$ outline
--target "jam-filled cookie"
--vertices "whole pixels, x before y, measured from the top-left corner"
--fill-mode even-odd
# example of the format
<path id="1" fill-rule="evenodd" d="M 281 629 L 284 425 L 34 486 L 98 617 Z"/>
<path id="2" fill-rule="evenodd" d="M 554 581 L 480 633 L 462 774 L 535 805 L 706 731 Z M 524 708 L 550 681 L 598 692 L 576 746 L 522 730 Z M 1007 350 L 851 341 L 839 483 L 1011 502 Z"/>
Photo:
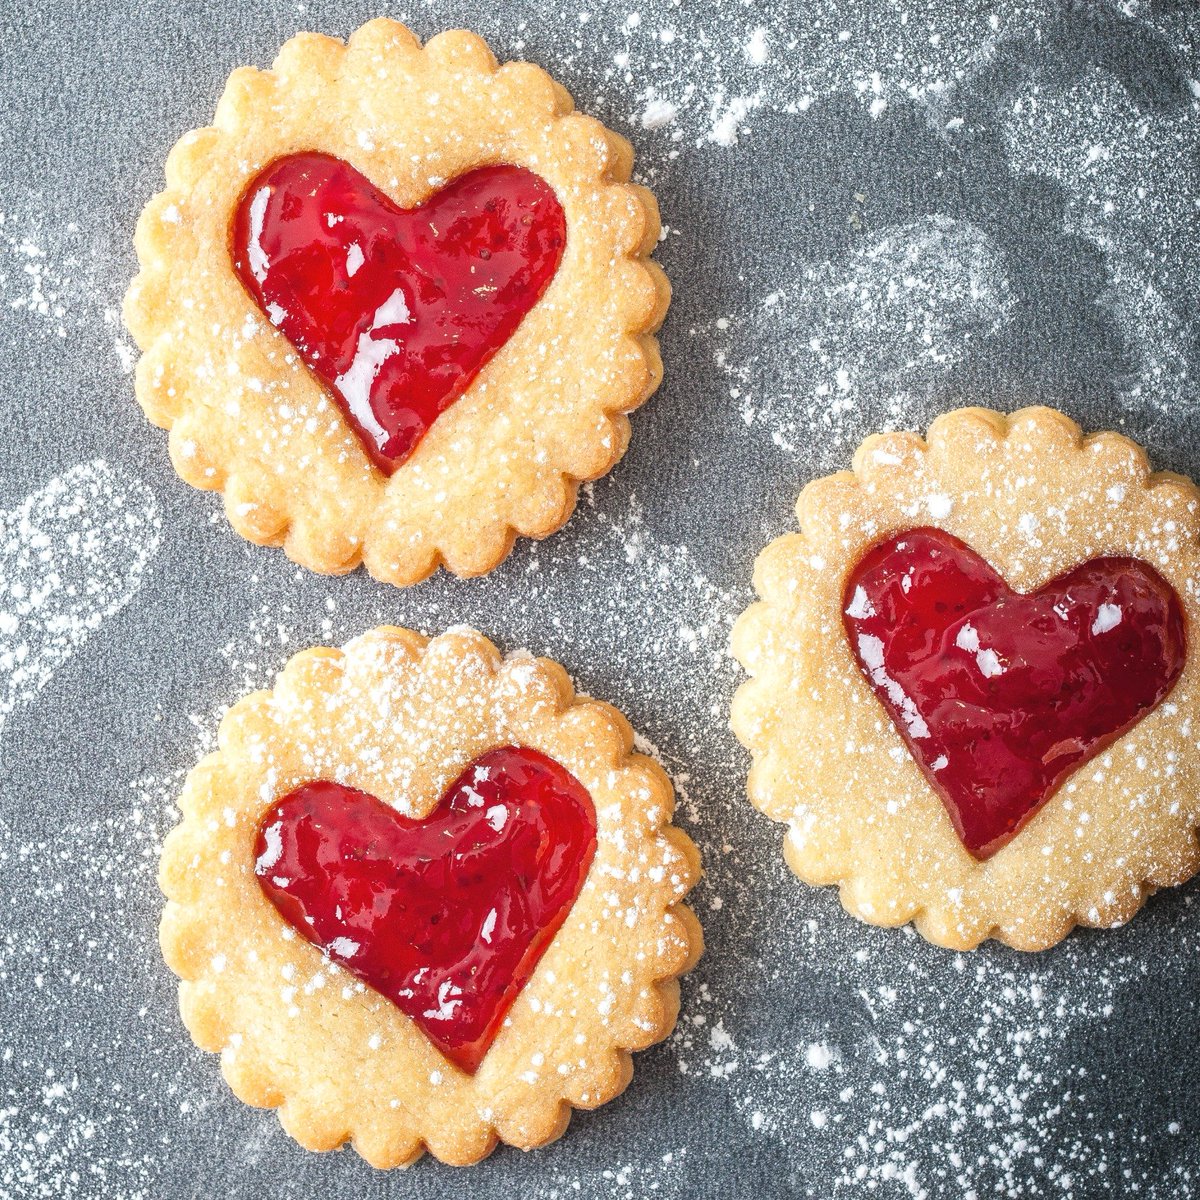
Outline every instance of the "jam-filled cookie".
<path id="1" fill-rule="evenodd" d="M 698 923 L 681 901 L 698 876 L 698 855 L 688 837 L 672 825 L 673 789 L 660 767 L 632 750 L 632 732 L 622 716 L 606 704 L 576 696 L 561 666 L 523 653 L 503 659 L 491 643 L 473 630 L 454 630 L 430 641 L 403 629 L 379 628 L 338 650 L 315 648 L 294 656 L 270 690 L 235 704 L 221 724 L 219 748 L 191 772 L 180 800 L 183 820 L 165 841 L 159 878 L 168 899 L 160 933 L 164 956 L 179 978 L 182 1016 L 198 1046 L 220 1053 L 224 1076 L 238 1096 L 253 1105 L 277 1107 L 285 1129 L 308 1149 L 330 1149 L 350 1139 L 361 1155 L 380 1168 L 408 1163 L 426 1149 L 449 1163 L 473 1163 L 499 1140 L 528 1149 L 561 1135 L 574 1107 L 595 1108 L 618 1094 L 632 1077 L 631 1053 L 666 1037 L 677 1019 L 680 975 L 691 968 L 702 948 Z"/>
<path id="2" fill-rule="evenodd" d="M 1078 923 L 1107 927 L 1129 920 L 1153 890 L 1189 879 L 1200 865 L 1200 658 L 1193 647 L 1200 618 L 1200 492 L 1182 476 L 1151 473 L 1144 450 L 1114 432 L 1084 437 L 1074 422 L 1044 407 L 1005 416 L 974 407 L 940 417 L 924 441 L 912 433 L 876 435 L 859 447 L 852 470 L 810 483 L 796 505 L 801 531 L 777 539 L 759 556 L 754 577 L 760 599 L 734 627 L 734 652 L 751 676 L 734 699 L 733 727 L 754 758 L 748 788 L 755 806 L 788 826 L 784 855 L 799 877 L 813 884 L 838 884 L 846 909 L 867 922 L 890 926 L 911 922 L 934 943 L 965 950 L 992 936 L 1024 950 L 1049 947 Z"/>
<path id="3" fill-rule="evenodd" d="M 669 285 L 649 257 L 660 231 L 653 195 L 629 181 L 633 157 L 629 143 L 574 109 L 568 93 L 535 65 L 497 62 L 483 41 L 467 31 L 444 32 L 423 46 L 405 26 L 382 18 L 360 28 L 347 42 L 304 33 L 285 44 L 270 71 L 241 68 L 230 77 L 212 126 L 184 135 L 166 161 L 167 188 L 146 205 L 135 239 L 141 268 L 126 299 L 125 319 L 143 354 L 136 373 L 136 395 L 150 421 L 170 430 L 170 456 L 181 477 L 196 487 L 223 490 L 228 520 L 248 540 L 284 547 L 292 559 L 313 570 L 338 574 L 364 562 L 374 576 L 400 585 L 419 581 L 442 563 L 461 576 L 488 572 L 507 555 L 517 534 L 542 538 L 563 525 L 573 508 L 578 483 L 607 473 L 627 447 L 630 412 L 650 396 L 662 374 L 654 333 L 668 307 Z"/>

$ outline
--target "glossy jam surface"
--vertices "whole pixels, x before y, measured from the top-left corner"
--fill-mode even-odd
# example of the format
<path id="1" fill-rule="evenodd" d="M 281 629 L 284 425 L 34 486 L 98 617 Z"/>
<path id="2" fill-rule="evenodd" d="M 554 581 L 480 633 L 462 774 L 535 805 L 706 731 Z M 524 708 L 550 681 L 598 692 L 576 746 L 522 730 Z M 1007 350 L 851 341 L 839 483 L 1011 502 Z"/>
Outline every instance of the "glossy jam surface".
<path id="1" fill-rule="evenodd" d="M 1077 767 L 1107 747 L 1165 698 L 1182 672 L 1186 658 L 1185 623 L 1174 589 L 1148 564 L 1126 557 L 1096 558 L 1056 578 L 1033 594 L 1016 594 L 985 560 L 956 538 L 938 529 L 918 528 L 895 537 L 871 549 L 850 574 L 844 595 L 844 626 L 862 670 L 945 805 L 966 848 L 978 859 L 987 859 L 1006 844 Z"/>
<path id="2" fill-rule="evenodd" d="M 375 797 L 330 781 L 315 781 L 295 789 L 267 811 L 258 830 L 255 871 L 263 891 L 282 916 L 303 937 L 401 1008 L 453 1064 L 473 1075 L 491 1045 L 512 1002 L 527 982 L 580 892 L 596 848 L 596 815 L 588 792 L 564 767 L 536 750 L 504 746 L 485 753 L 467 767 L 423 821 L 405 817 Z"/>
<path id="3" fill-rule="evenodd" d="M 274 161 L 251 182 L 236 209 L 231 235 L 234 267 L 250 295 L 332 393 L 376 466 L 389 476 L 407 459 L 436 418 L 460 396 L 542 296 L 556 272 L 566 244 L 566 217 L 551 187 L 527 169 L 504 165 L 482 167 L 458 177 L 415 209 L 401 209 L 351 165 L 333 156 L 300 152 Z"/>

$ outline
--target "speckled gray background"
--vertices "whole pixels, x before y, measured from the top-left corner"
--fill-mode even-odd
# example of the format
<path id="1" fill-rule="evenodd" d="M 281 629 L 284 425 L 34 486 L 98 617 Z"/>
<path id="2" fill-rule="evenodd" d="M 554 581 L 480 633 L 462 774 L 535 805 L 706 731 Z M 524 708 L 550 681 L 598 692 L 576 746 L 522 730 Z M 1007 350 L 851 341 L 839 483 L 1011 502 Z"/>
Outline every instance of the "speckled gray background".
<path id="1" fill-rule="evenodd" d="M 0 1198 L 562 1196 L 1188 1197 L 1200 1194 L 1196 887 L 1160 896 L 1124 931 L 1079 934 L 1037 959 L 992 946 L 966 958 L 851 921 L 831 894 L 801 888 L 779 863 L 777 832 L 740 800 L 746 762 L 723 724 L 736 673 L 722 653 L 729 621 L 745 601 L 753 554 L 787 526 L 802 482 L 845 464 L 858 438 L 881 426 L 918 425 L 959 402 L 1054 402 L 1090 427 L 1119 427 L 1148 445 L 1158 466 L 1200 473 L 1197 333 L 1200 20 L 1193 0 L 1078 4 L 913 0 L 494 3 L 457 0 L 391 9 L 424 36 L 461 23 L 487 35 L 500 57 L 528 57 L 552 69 L 585 108 L 632 138 L 669 230 L 659 254 L 677 289 L 663 337 L 666 383 L 636 421 L 628 458 L 590 493 L 567 530 L 539 548 L 523 544 L 491 578 L 393 592 L 363 575 L 318 579 L 231 535 L 213 498 L 188 491 L 169 470 L 163 437 L 138 414 L 115 310 L 133 269 L 132 226 L 176 137 L 209 119 L 226 74 L 240 63 L 264 64 L 298 28 L 343 35 L 382 9 L 357 3 L 5 1 L 1 9 L 0 334 L 5 387 L 0 506 L 15 506 L 60 471 L 96 457 L 149 487 L 163 519 L 162 541 L 139 590 L 0 731 Z M 680 1032 L 640 1058 L 628 1093 L 531 1156 L 505 1150 L 465 1174 L 426 1160 L 407 1172 L 374 1173 L 349 1152 L 312 1157 L 225 1090 L 214 1059 L 194 1051 L 177 1018 L 174 982 L 156 955 L 154 861 L 180 775 L 202 750 L 221 708 L 307 643 L 341 640 L 385 619 L 430 630 L 461 621 L 563 661 L 584 687 L 624 707 L 687 793 L 680 816 L 703 848 L 710 874 L 696 895 L 710 949 L 686 987 Z"/>

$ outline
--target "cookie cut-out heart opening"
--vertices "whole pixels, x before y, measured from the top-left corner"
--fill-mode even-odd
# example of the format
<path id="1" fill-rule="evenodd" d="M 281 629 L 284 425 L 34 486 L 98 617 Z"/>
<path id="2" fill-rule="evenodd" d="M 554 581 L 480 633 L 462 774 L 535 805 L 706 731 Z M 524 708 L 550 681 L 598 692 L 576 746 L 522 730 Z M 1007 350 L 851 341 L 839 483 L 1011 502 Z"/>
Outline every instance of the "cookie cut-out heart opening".
<path id="1" fill-rule="evenodd" d="M 1099 557 L 1066 572 L 1030 594 L 1016 593 L 985 560 L 958 539 L 936 528 L 917 528 L 888 539 L 868 551 L 847 577 L 843 607 L 844 628 L 859 665 L 926 777 L 941 798 L 966 849 L 979 861 L 991 857 L 1007 844 L 1078 767 L 1108 747 L 1164 700 L 1177 681 L 1186 662 L 1185 619 L 1173 587 L 1151 565 L 1131 557 Z"/>
<path id="2" fill-rule="evenodd" d="M 424 819 L 408 818 L 370 794 L 325 779 L 303 784 L 271 806 L 260 821 L 254 870 L 264 894 L 293 929 L 412 1018 L 444 1056 L 468 1074 L 476 1073 L 511 1007 L 566 918 L 585 882 L 596 848 L 596 817 L 589 792 L 562 765 L 530 747 L 497 747 L 468 765 Z"/>
<path id="3" fill-rule="evenodd" d="M 546 291 L 558 269 L 566 244 L 566 216 L 551 186 L 533 171 L 510 165 L 486 165 L 458 177 L 414 209 L 402 209 L 349 163 L 328 154 L 308 152 L 281 157 L 258 174 L 245 190 L 232 219 L 231 250 L 235 271 L 258 306 L 328 389 L 376 467 L 389 477 L 407 460 L 435 420 L 463 394 Z"/>

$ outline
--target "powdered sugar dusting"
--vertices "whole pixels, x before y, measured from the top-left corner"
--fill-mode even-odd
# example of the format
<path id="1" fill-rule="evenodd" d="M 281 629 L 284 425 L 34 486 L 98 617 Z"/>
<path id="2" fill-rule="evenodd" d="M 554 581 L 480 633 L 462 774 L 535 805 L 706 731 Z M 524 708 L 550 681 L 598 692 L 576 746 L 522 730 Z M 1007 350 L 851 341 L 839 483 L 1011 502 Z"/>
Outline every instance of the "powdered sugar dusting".
<path id="1" fill-rule="evenodd" d="M 679 1037 L 682 1070 L 727 1081 L 750 1136 L 777 1140 L 807 1176 L 829 1179 L 832 1187 L 925 1200 L 946 1196 L 1099 1196 L 1123 1193 L 1120 1172 L 1112 1173 L 1110 1132 L 1090 1117 L 1118 1096 L 1136 1105 L 1123 1080 L 1109 1078 L 1103 1064 L 1081 1062 L 1062 1047 L 1090 1039 L 1087 1030 L 1109 1027 L 1149 989 L 1174 987 L 1182 968 L 1177 962 L 1148 969 L 1141 953 L 1108 955 L 1096 939 L 1077 938 L 1044 968 L 1001 955 L 925 957 L 914 934 L 828 928 L 832 912 L 824 911 L 798 923 L 762 966 L 773 976 L 787 973 L 787 956 L 802 948 L 807 961 L 826 963 L 822 976 L 836 979 L 844 1010 L 807 1019 L 803 1003 L 786 1037 L 762 1036 L 750 1020 L 716 1040 L 698 1035 L 717 1012 L 728 1028 L 728 1011 L 702 993 Z M 1147 1195 L 1189 1195 L 1198 1178 L 1189 1168 L 1179 1168 L 1171 1182 L 1143 1180 Z M 1192 952 L 1194 937 L 1182 913 L 1164 932 L 1182 956 Z M 1142 1135 L 1166 1152 L 1183 1125 L 1166 1122 Z M 958 1032 L 963 1014 L 972 1014 L 966 1033 Z M 819 978 L 806 968 L 801 977 L 815 984 Z"/>
<path id="2" fill-rule="evenodd" d="M 17 508 L 0 514 L 0 728 L 16 705 L 33 697 L 49 682 L 55 671 L 113 614 L 125 606 L 140 587 L 145 568 L 156 552 L 161 524 L 156 503 L 143 484 L 97 459 L 56 477 Z"/>
<path id="3" fill-rule="evenodd" d="M 1195 307 L 1195 17 L 1187 5 L 1034 3 L 962 5 L 939 0 L 794 6 L 578 5 L 411 4 L 406 15 L 424 35 L 453 22 L 478 27 L 504 58 L 526 54 L 564 80 L 580 104 L 634 138 L 640 177 L 656 187 L 670 233 L 661 251 L 677 289 L 665 336 L 667 385 L 636 424 L 630 457 L 558 537 L 520 549 L 497 576 L 460 585 L 439 579 L 411 593 L 290 573 L 278 554 L 242 546 L 222 526 L 188 533 L 179 586 L 211 589 L 212 626 L 177 641 L 194 730 L 171 702 L 128 715 L 136 734 L 120 753 L 156 763 L 155 777 L 95 798 L 96 812 L 65 812 L 53 836 L 23 821 L 34 794 L 12 775 L 0 817 L 0 875 L 14 904 L 0 946 L 0 1195 L 124 1200 L 215 1192 L 292 1195 L 401 1186 L 416 1197 L 446 1190 L 437 1168 L 381 1183 L 349 1155 L 317 1160 L 294 1147 L 272 1116 L 242 1108 L 179 1026 L 173 983 L 157 960 L 154 862 L 185 770 L 211 742 L 222 706 L 272 675 L 301 645 L 341 642 L 382 621 L 436 631 L 460 620 L 565 662 L 582 686 L 615 701 L 674 772 L 684 821 L 701 844 L 709 876 L 695 895 L 710 953 L 684 985 L 683 1019 L 671 1044 L 641 1056 L 634 1087 L 601 1114 L 578 1116 L 567 1140 L 533 1157 L 500 1154 L 469 1180 L 478 1195 L 637 1197 L 782 1190 L 808 1197 L 1142 1197 L 1177 1200 L 1200 1194 L 1193 1149 L 1195 1070 L 1177 1048 L 1195 1036 L 1194 888 L 1159 898 L 1126 930 L 1078 934 L 1037 960 L 991 946 L 968 958 L 933 950 L 909 932 L 866 929 L 842 914 L 833 895 L 798 885 L 779 860 L 777 832 L 743 800 L 746 760 L 723 728 L 737 673 L 724 652 L 730 618 L 745 605 L 751 551 L 777 531 L 804 479 L 843 466 L 860 438 L 887 425 L 919 427 L 952 401 L 1057 399 L 1039 369 L 1070 378 L 1058 399 L 1087 417 L 1075 386 L 1116 380 L 1091 423 L 1157 431 L 1161 464 L 1186 468 L 1195 390 L 1189 314 Z M 9 175 L 0 246 L 0 302 L 14 342 L 30 340 L 83 389 L 134 361 L 114 318 L 129 262 L 115 263 L 108 217 L 84 212 L 73 229 L 56 197 L 20 196 L 21 173 Z M 134 57 L 120 38 L 109 46 L 114 70 L 143 81 L 151 50 L 177 78 L 204 75 L 175 30 Z M 228 55 L 189 91 L 187 115 L 132 124 L 164 147 L 220 87 Z M 683 439 L 703 427 L 694 510 L 681 516 L 642 480 L 690 484 Z M 280 40 L 251 5 L 222 34 L 236 59 Z M 100 332 L 99 353 L 73 365 L 57 349 Z M 946 496 L 923 497 L 921 519 L 944 520 Z M 744 498 L 757 483 L 774 507 L 761 516 Z M 1181 70 L 1185 96 L 1155 94 Z M 202 512 L 203 498 L 184 496 L 179 513 Z M 345 33 L 302 13 L 291 23 Z M 1094 291 L 1093 324 L 1076 311 Z M 37 125 L 53 121 L 37 92 Z M 29 62 L 48 62 L 40 36 Z"/>
<path id="4" fill-rule="evenodd" d="M 804 267 L 797 287 L 768 294 L 756 309 L 717 320 L 716 327 L 696 334 L 715 346 L 715 362 L 731 380 L 729 395 L 748 429 L 762 428 L 776 445 L 793 456 L 810 453 L 813 427 L 828 429 L 840 449 L 859 438 L 866 422 L 880 429 L 904 422 L 918 398 L 927 398 L 973 347 L 1000 331 L 1010 318 L 1014 302 L 998 250 L 983 231 L 969 223 L 934 214 L 914 223 L 887 228 L 855 245 L 841 261 Z"/>
<path id="5" fill-rule="evenodd" d="M 588 665 L 612 662 L 633 651 L 646 667 L 621 679 L 624 694 L 603 696 L 622 708 L 640 730 L 654 739 L 675 724 L 683 707 L 691 714 L 682 724 L 684 740 L 674 757 L 711 762 L 716 748 L 708 731 L 723 724 L 736 667 L 726 649 L 732 621 L 749 595 L 723 592 L 709 580 L 687 547 L 661 542 L 646 529 L 641 506 L 634 496 L 623 514 L 594 508 L 574 524 L 569 533 L 531 547 L 510 570 L 508 618 L 517 638 L 534 653 L 548 655 L 582 673 L 575 682 L 586 693 Z M 220 651 L 232 670 L 232 696 L 268 684 L 287 657 L 315 638 L 337 645 L 361 630 L 361 611 L 350 625 L 331 596 L 318 622 L 282 595 L 265 601 L 246 630 L 232 637 Z M 372 605 L 377 623 L 399 623 L 436 633 L 445 625 L 446 605 L 434 589 L 413 589 L 398 596 L 377 588 Z M 275 593 L 275 588 L 266 577 L 260 583 Z"/>
<path id="6" fill-rule="evenodd" d="M 758 115 L 803 113 L 830 96 L 848 93 L 871 119 L 879 118 L 894 102 L 915 101 L 935 106 L 968 64 L 987 62 L 1004 38 L 1058 12 L 1053 0 L 1038 0 L 1015 11 L 1006 6 L 981 5 L 967 10 L 933 0 L 919 0 L 878 14 L 868 4 L 850 8 L 839 4 L 807 5 L 802 19 L 757 5 L 721 13 L 721 20 L 700 24 L 680 0 L 661 0 L 616 20 L 563 5 L 562 17 L 585 31 L 586 54 L 567 54 L 567 63 L 599 76 L 596 83 L 602 102 L 613 85 L 637 98 L 633 119 L 653 105 L 669 105 L 676 117 L 668 136 L 672 141 L 690 137 L 697 146 L 736 147 L 742 135 L 752 135 Z"/>
<path id="7" fill-rule="evenodd" d="M 155 1186 L 163 1153 L 136 1147 L 138 1120 L 169 1121 L 207 1107 L 216 1089 L 189 1093 L 179 1059 L 156 1070 L 151 1094 L 130 1091 L 123 1082 L 122 1046 L 176 1041 L 176 1017 L 168 987 L 144 987 L 114 972 L 115 962 L 153 962 L 158 954 L 153 922 L 145 918 L 158 905 L 154 881 L 162 836 L 178 817 L 173 804 L 185 772 L 180 770 L 165 776 L 133 780 L 111 815 L 61 813 L 51 832 L 29 835 L 20 812 L 0 813 L 0 872 L 10 893 L 24 902 L 0 934 L 0 996 L 31 995 L 42 1015 L 32 1043 L 0 1021 L 0 1195 L 38 1200 L 82 1200 L 101 1195 L 127 1200 L 152 1200 L 162 1194 Z M 112 1045 L 97 1045 L 93 1035 L 84 1040 L 71 1019 L 60 1025 L 57 1014 L 99 1003 L 113 1009 L 122 1029 L 111 1031 Z M 201 1058 L 189 1046 L 178 1048 L 183 1060 Z"/>
<path id="8" fill-rule="evenodd" d="M 6 309 L 19 321 L 22 332 L 33 329 L 42 336 L 62 341 L 99 328 L 107 330 L 114 359 L 124 373 L 132 372 L 137 354 L 120 324 L 120 294 L 123 281 L 107 268 L 94 247 L 88 245 L 84 232 L 74 220 L 58 225 L 39 215 L 37 198 L 33 196 L 12 212 L 0 211 L 0 311 Z"/>
<path id="9" fill-rule="evenodd" d="M 1086 238 L 1105 254 L 1109 279 L 1100 301 L 1124 335 L 1134 366 L 1122 389 L 1126 403 L 1144 403 L 1166 416 L 1196 397 L 1189 361 L 1188 299 L 1177 282 L 1200 273 L 1200 240 L 1195 236 L 1200 210 L 1194 187 L 1195 156 L 1199 142 L 1196 104 L 1190 110 L 1155 113 L 1139 108 L 1130 92 L 1110 75 L 1092 68 L 1069 90 L 1030 84 L 1004 123 L 1003 132 L 1015 168 L 1059 182 L 1068 191 L 1065 228 Z"/>
<path id="10" fill-rule="evenodd" d="M 143 483 L 97 458 L 57 476 L 0 520 L 0 727 L 16 707 L 33 699 L 60 667 L 136 595 L 158 547 L 161 522 L 157 503 Z M 142 922 L 127 923 L 131 894 L 135 911 L 151 892 L 159 840 L 171 804 L 150 797 L 135 783 L 131 802 L 112 818 L 65 814 L 53 837 L 26 838 L 17 822 L 28 806 L 28 797 L 5 794 L 0 817 L 0 871 L 7 895 L 20 898 L 20 909 L 0 935 L 0 995 L 10 998 L 29 989 L 55 1012 L 70 1010 L 61 998 L 105 993 L 115 946 L 100 930 L 119 930 L 118 941 L 133 940 L 144 958 L 155 950 Z M 69 1070 L 37 1045 L 13 1038 L 0 1019 L 0 1191 L 5 1196 L 56 1198 L 105 1194 L 135 1200 L 153 1194 L 133 1181 L 148 1176 L 154 1156 L 129 1148 L 111 1157 L 94 1155 L 94 1145 L 127 1138 L 128 1114 L 112 1102 L 120 1090 L 119 1074 L 103 1086 L 98 1079 L 110 1069 L 75 1035 L 60 1028 L 53 1037 L 77 1058 Z M 74 928 L 63 898 L 80 886 L 89 894 L 90 914 Z M 9 1098 L 32 1092 L 41 1099 L 36 1105 L 12 1104 Z"/>

